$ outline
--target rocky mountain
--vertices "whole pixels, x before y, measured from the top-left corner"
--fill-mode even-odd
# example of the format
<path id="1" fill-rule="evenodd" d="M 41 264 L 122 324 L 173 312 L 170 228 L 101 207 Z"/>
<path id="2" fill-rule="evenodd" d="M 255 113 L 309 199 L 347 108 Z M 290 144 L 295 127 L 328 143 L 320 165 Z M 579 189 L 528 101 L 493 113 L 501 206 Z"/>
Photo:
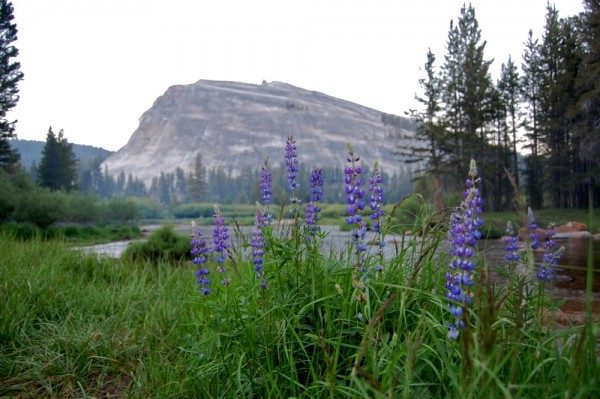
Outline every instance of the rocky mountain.
<path id="1" fill-rule="evenodd" d="M 401 161 L 393 153 L 401 135 L 414 130 L 414 122 L 410 119 L 388 114 L 315 91 L 310 91 L 280 82 L 264 82 L 260 85 L 233 82 L 201 80 L 193 84 L 172 86 L 141 116 L 139 126 L 125 146 L 107 158 L 103 164 L 111 175 L 116 176 L 122 171 L 137 177 L 147 183 L 162 172 L 171 173 L 179 166 L 186 172 L 192 170 L 196 154 L 200 152 L 205 168 L 222 168 L 236 176 L 244 168 L 259 169 L 265 156 L 269 156 L 271 166 L 283 163 L 283 154 L 286 138 L 292 134 L 296 139 L 299 161 L 308 167 L 340 165 L 345 162 L 346 143 L 351 143 L 367 165 L 372 165 L 376 159 L 387 173 L 393 173 Z"/>

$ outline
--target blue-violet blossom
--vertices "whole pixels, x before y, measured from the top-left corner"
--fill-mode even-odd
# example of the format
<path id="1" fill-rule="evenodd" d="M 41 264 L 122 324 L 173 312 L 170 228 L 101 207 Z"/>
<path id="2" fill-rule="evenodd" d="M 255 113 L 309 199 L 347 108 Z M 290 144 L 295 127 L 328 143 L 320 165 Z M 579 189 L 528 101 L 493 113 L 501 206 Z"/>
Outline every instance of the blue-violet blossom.
<path id="1" fill-rule="evenodd" d="M 216 270 L 225 275 L 226 271 L 223 265 L 227 257 L 227 252 L 229 248 L 229 245 L 227 241 L 229 237 L 228 228 L 224 223 L 224 218 L 218 206 L 215 204 L 213 217 L 214 221 L 213 236 L 213 247 L 212 251 L 216 254 L 215 261 L 218 265 Z M 223 286 L 231 283 L 231 279 L 227 278 L 222 281 Z"/>
<path id="2" fill-rule="evenodd" d="M 359 302 L 367 300 L 366 288 L 364 283 L 365 265 L 365 253 L 367 248 L 364 242 L 367 226 L 359 212 L 365 208 L 363 182 L 360 176 L 363 170 L 358 164 L 360 157 L 355 154 L 351 144 L 347 144 L 348 154 L 347 160 L 349 164 L 344 170 L 345 176 L 345 188 L 347 205 L 346 210 L 347 215 L 346 222 L 349 225 L 355 225 L 350 234 L 352 239 L 355 256 L 354 270 L 352 278 L 353 282 L 353 287 L 359 291 L 355 299 Z"/>
<path id="3" fill-rule="evenodd" d="M 531 247 L 532 250 L 536 250 L 539 246 L 539 236 L 537 232 L 537 230 L 538 226 L 532 210 L 531 208 L 528 208 L 528 212 L 527 216 L 528 222 L 528 229 L 530 233 L 531 245 L 530 243 Z"/>
<path id="4" fill-rule="evenodd" d="M 379 263 L 374 268 L 376 273 L 383 271 L 383 247 L 386 245 L 383 237 L 383 221 L 382 217 L 384 214 L 381 208 L 383 201 L 383 189 L 381 185 L 382 179 L 379 168 L 379 164 L 376 160 L 371 176 L 369 178 L 369 185 L 368 189 L 371 194 L 369 204 L 371 211 L 370 218 L 373 222 L 373 231 L 377 234 L 379 242 Z"/>
<path id="5" fill-rule="evenodd" d="M 552 281 L 554 276 L 555 268 L 557 266 L 558 262 L 564 251 L 564 246 L 555 251 L 551 250 L 557 246 L 557 244 L 553 239 L 555 234 L 554 227 L 554 223 L 551 223 L 547 228 L 545 236 L 546 240 L 543 245 L 544 251 L 542 262 L 540 269 L 536 275 L 539 280 L 544 281 Z"/>
<path id="6" fill-rule="evenodd" d="M 206 255 L 209 250 L 204 239 L 201 231 L 197 225 L 193 221 L 192 224 L 193 234 L 190 242 L 191 248 L 190 252 L 193 257 L 192 263 L 198 266 L 198 270 L 194 273 L 197 278 L 197 283 L 201 285 L 201 292 L 204 296 L 210 294 L 212 291 L 209 286 L 211 281 L 208 277 L 210 274 L 210 270 L 205 267 L 207 261 L 207 257 Z"/>
<path id="7" fill-rule="evenodd" d="M 449 326 L 448 339 L 457 339 L 459 335 L 459 330 L 463 328 L 465 324 L 462 320 L 463 308 L 470 305 L 472 300 L 472 287 L 474 283 L 473 271 L 476 265 L 475 256 L 475 248 L 477 241 L 482 237 L 479 229 L 483 223 L 479 216 L 482 212 L 483 201 L 477 185 L 481 180 L 477 177 L 478 172 L 475 161 L 471 160 L 463 201 L 451 218 L 452 223 L 449 234 L 451 245 L 451 253 L 452 257 L 449 266 L 450 271 L 445 275 L 447 292 L 446 296 L 451 302 L 449 306 L 451 315 L 455 320 Z"/>
<path id="8" fill-rule="evenodd" d="M 266 246 L 266 241 L 261 230 L 264 225 L 263 217 L 264 213 L 257 207 L 255 224 L 252 229 L 250 246 L 251 246 L 252 263 L 254 267 L 255 276 L 256 280 L 262 278 L 261 287 L 263 288 L 267 288 L 266 279 L 264 278 L 263 263 L 264 249 Z"/>
<path id="9" fill-rule="evenodd" d="M 318 205 L 322 197 L 323 175 L 322 168 L 316 168 L 312 170 L 310 183 L 311 191 L 311 201 L 307 203 L 306 208 L 305 219 L 307 227 L 311 229 L 313 234 L 318 228 L 317 224 L 319 220 L 319 214 L 321 209 Z"/>
<path id="10" fill-rule="evenodd" d="M 268 208 L 269 206 L 272 194 L 272 173 L 269 168 L 268 161 L 268 157 L 265 158 L 263 165 L 260 172 L 260 190 L 263 203 L 263 226 L 266 227 L 270 224 L 271 218 Z"/>
<path id="11" fill-rule="evenodd" d="M 504 239 L 506 256 L 507 261 L 511 262 L 516 261 L 520 259 L 518 252 L 519 251 L 518 238 L 515 233 L 514 227 L 511 221 L 507 221 L 507 227 L 505 231 L 506 235 Z"/>
<path id="12" fill-rule="evenodd" d="M 291 193 L 290 201 L 292 205 L 290 212 L 293 217 L 297 217 L 299 211 L 297 207 L 300 201 L 298 197 L 296 197 L 295 192 L 300 186 L 297 177 L 298 167 L 297 150 L 293 136 L 289 136 L 286 142 L 284 159 L 285 157 L 285 163 L 287 174 L 288 186 Z"/>

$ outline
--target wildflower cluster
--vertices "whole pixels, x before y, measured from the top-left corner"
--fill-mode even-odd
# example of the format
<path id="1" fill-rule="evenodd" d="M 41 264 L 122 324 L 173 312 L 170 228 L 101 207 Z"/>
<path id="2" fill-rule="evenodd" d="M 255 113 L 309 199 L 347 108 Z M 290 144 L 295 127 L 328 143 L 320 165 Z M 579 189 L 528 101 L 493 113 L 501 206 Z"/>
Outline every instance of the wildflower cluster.
<path id="1" fill-rule="evenodd" d="M 269 168 L 268 157 L 265 158 L 263 165 L 260 172 L 260 191 L 263 203 L 263 223 L 264 227 L 268 226 L 271 220 L 268 207 L 269 207 L 270 202 L 272 194 L 272 173 Z"/>
<path id="2" fill-rule="evenodd" d="M 446 296 L 451 302 L 449 306 L 451 315 L 456 319 L 449 326 L 448 339 L 457 339 L 459 335 L 459 330 L 464 328 L 463 315 L 463 307 L 471 305 L 472 289 L 474 282 L 473 272 L 476 262 L 474 258 L 476 242 L 482 237 L 479 229 L 483 223 L 479 216 L 482 212 L 483 201 L 477 185 L 480 181 L 475 161 L 472 159 L 466 183 L 466 188 L 461 205 L 452 216 L 452 223 L 449 233 L 450 237 L 452 258 L 449 264 L 450 271 L 445 275 L 447 292 Z"/>
<path id="3" fill-rule="evenodd" d="M 508 221 L 506 231 L 505 229 L 506 236 L 503 241 L 504 241 L 505 245 L 506 258 L 508 262 L 518 261 L 520 258 L 518 253 L 519 247 L 518 242 L 518 238 L 515 233 L 515 230 L 511 221 Z"/>
<path id="4" fill-rule="evenodd" d="M 369 207 L 371 210 L 370 218 L 373 222 L 373 229 L 377 236 L 379 243 L 379 263 L 374 268 L 376 273 L 383 271 L 383 247 L 385 246 L 385 242 L 383 238 L 383 221 L 382 216 L 384 215 L 381 207 L 383 203 L 383 189 L 381 185 L 382 181 L 378 162 L 375 162 L 372 174 L 369 178 L 369 185 L 368 189 L 371 194 L 369 203 Z"/>
<path id="5" fill-rule="evenodd" d="M 307 202 L 305 213 L 305 221 L 308 228 L 309 228 L 313 234 L 318 228 L 317 224 L 319 220 L 319 214 L 321 209 L 318 205 L 322 197 L 323 191 L 322 192 L 323 180 L 323 173 L 322 168 L 316 168 L 312 170 L 310 182 L 311 192 L 311 201 Z"/>
<path id="6" fill-rule="evenodd" d="M 199 267 L 195 274 L 197 278 L 197 283 L 201 285 L 201 292 L 204 296 L 210 294 L 212 291 L 209 286 L 211 281 L 208 277 L 211 271 L 205 267 L 207 260 L 206 254 L 210 251 L 206 244 L 206 242 L 201 231 L 193 221 L 192 223 L 193 234 L 190 243 L 192 248 L 190 252 L 193 258 L 192 262 Z"/>
<path id="7" fill-rule="evenodd" d="M 355 154 L 352 147 L 349 143 L 347 146 L 348 152 L 347 162 L 350 164 L 344 168 L 345 180 L 345 188 L 347 204 L 346 211 L 347 215 L 346 220 L 346 224 L 355 226 L 351 231 L 351 236 L 356 259 L 355 260 L 353 276 L 353 287 L 359 291 L 355 299 L 359 302 L 363 301 L 367 299 L 365 283 L 364 284 L 365 264 L 365 253 L 367 248 L 364 242 L 367 226 L 359 212 L 365 208 L 363 182 L 360 176 L 363 170 L 357 163 L 360 161 L 360 157 Z"/>
<path id="8" fill-rule="evenodd" d="M 528 228 L 530 233 L 531 245 L 530 243 L 531 247 L 532 250 L 536 250 L 539 246 L 539 236 L 537 232 L 537 230 L 538 226 L 532 210 L 529 207 L 527 216 L 528 222 Z"/>
<path id="9" fill-rule="evenodd" d="M 290 201 L 292 205 L 290 212 L 293 217 L 297 216 L 299 209 L 297 207 L 300 201 L 295 192 L 300 186 L 297 177 L 298 168 L 297 149 L 293 136 L 289 136 L 286 143 L 284 156 L 287 173 L 288 186 L 291 193 Z"/>
<path id="10" fill-rule="evenodd" d="M 555 234 L 554 227 L 554 223 L 551 223 L 547 228 L 545 236 L 546 239 L 543 245 L 544 251 L 541 265 L 536 277 L 542 281 L 549 281 L 553 280 L 555 269 L 558 263 L 558 262 L 564 251 L 564 246 L 555 251 L 552 250 L 558 245 L 553 239 Z"/>
<path id="11" fill-rule="evenodd" d="M 257 207 L 255 224 L 251 233 L 251 240 L 250 244 L 251 248 L 252 262 L 254 269 L 256 279 L 262 279 L 261 284 L 261 288 L 267 288 L 267 283 L 264 277 L 263 264 L 264 249 L 266 246 L 266 241 L 263 235 L 262 228 L 265 222 L 263 221 L 264 213 Z"/>
<path id="12" fill-rule="evenodd" d="M 224 218 L 218 206 L 215 205 L 213 219 L 214 219 L 213 240 L 213 247 L 212 251 L 216 254 L 215 262 L 218 264 L 217 269 L 220 273 L 225 274 L 226 271 L 223 265 L 226 258 L 229 245 L 227 241 L 229 237 L 228 232 L 228 228 L 224 223 Z M 221 281 L 223 285 L 227 285 L 231 283 L 231 279 L 227 278 Z"/>

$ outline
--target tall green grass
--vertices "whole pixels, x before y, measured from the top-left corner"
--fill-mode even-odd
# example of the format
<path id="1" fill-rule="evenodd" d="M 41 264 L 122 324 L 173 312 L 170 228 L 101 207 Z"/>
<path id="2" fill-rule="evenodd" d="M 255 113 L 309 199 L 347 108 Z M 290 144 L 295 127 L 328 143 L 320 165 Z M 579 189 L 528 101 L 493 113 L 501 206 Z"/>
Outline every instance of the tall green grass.
<path id="1" fill-rule="evenodd" d="M 191 316 L 195 312 L 193 282 L 189 277 L 190 269 L 173 268 L 166 264 L 158 268 L 143 264 L 123 263 L 78 253 L 57 242 L 34 240 L 24 242 L 3 234 L 0 238 L 1 267 L 0 273 L 0 396 L 67 398 L 72 397 L 128 396 L 163 397 L 184 392 L 180 385 L 191 357 L 184 349 L 188 342 L 200 340 L 200 332 L 190 324 Z"/>
<path id="2" fill-rule="evenodd" d="M 5 234 L 0 239 L 0 396 L 69 398 L 114 396 L 118 397 L 277 398 L 281 397 L 314 398 L 587 398 L 600 397 L 599 360 L 595 349 L 597 326 L 558 328 L 551 317 L 557 305 L 531 277 L 534 273 L 513 269 L 490 270 L 480 261 L 476 269 L 477 291 L 467 318 L 471 321 L 458 342 L 447 340 L 448 306 L 443 285 L 448 261 L 443 248 L 444 232 L 438 215 L 428 215 L 425 208 L 415 211 L 420 234 L 404 235 L 399 242 L 388 242 L 395 254 L 384 263 L 384 273 L 367 281 L 368 302 L 354 301 L 351 250 L 335 252 L 323 247 L 321 235 L 309 241 L 307 233 L 277 224 L 265 230 L 268 243 L 264 267 L 269 289 L 262 289 L 252 270 L 248 247 L 237 247 L 225 265 L 233 284 L 221 287 L 214 277 L 213 293 L 203 297 L 195 283 L 191 265 L 173 268 L 170 264 L 99 259 L 70 250 L 59 243 L 34 240 L 23 242 Z M 508 282 L 496 286 L 489 275 L 502 272 Z M 372 255 L 366 259 L 367 270 L 378 260 Z"/>

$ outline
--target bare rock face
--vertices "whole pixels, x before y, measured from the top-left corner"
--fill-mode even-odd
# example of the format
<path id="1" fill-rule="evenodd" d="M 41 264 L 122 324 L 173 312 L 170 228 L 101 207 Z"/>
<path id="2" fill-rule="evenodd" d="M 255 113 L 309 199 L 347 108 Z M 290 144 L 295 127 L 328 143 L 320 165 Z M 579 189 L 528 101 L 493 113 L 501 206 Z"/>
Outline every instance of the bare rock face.
<path id="1" fill-rule="evenodd" d="M 299 162 L 308 167 L 341 165 L 345 162 L 346 143 L 351 143 L 366 165 L 379 161 L 383 170 L 391 174 L 403 163 L 394 153 L 402 135 L 414 131 L 415 125 L 412 120 L 388 114 L 320 93 L 277 82 L 265 83 L 258 85 L 233 82 L 200 80 L 196 84 L 171 86 L 141 117 L 139 126 L 125 146 L 104 161 L 110 175 L 116 176 L 123 171 L 139 178 L 147 184 L 162 172 L 171 173 L 178 167 L 187 172 L 192 170 L 196 154 L 201 153 L 204 166 L 208 169 L 220 168 L 236 177 L 244 168 L 259 169 L 265 156 L 269 156 L 271 165 L 282 164 L 286 137 L 294 135 L 298 149 Z"/>

